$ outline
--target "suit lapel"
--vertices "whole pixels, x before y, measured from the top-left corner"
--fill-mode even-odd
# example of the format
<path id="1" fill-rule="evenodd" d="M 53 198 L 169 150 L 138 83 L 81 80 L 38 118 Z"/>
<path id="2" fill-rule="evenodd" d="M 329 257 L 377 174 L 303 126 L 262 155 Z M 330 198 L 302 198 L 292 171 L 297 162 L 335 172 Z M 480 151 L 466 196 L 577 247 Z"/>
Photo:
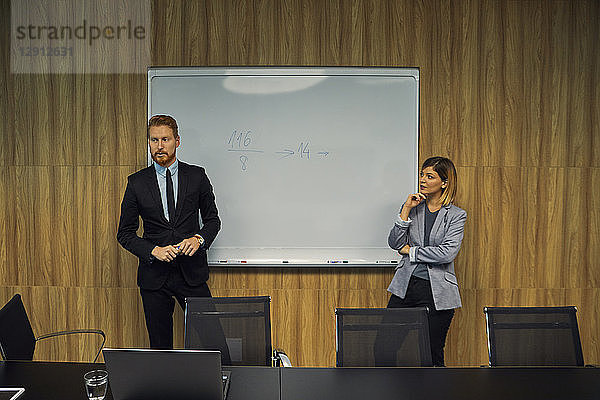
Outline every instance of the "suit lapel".
<path id="1" fill-rule="evenodd" d="M 442 206 L 439 211 L 437 216 L 432 227 L 430 235 L 430 239 L 429 241 L 430 245 L 437 245 L 437 233 L 443 221 L 445 221 L 446 214 L 448 213 L 449 206 Z"/>
<path id="2" fill-rule="evenodd" d="M 188 171 L 185 164 L 179 161 L 178 172 L 178 191 L 176 209 L 175 213 L 175 217 L 172 222 L 175 223 L 180 216 L 184 205 L 184 201 L 186 194 L 189 180 L 187 175 Z"/>
<path id="3" fill-rule="evenodd" d="M 146 175 L 146 179 L 150 193 L 154 202 L 156 203 L 155 206 L 160 210 L 160 214 L 164 222 L 168 223 L 168 221 L 165 217 L 161 198 L 160 191 L 156 174 L 156 170 L 153 165 L 147 168 L 148 172 Z"/>
<path id="4" fill-rule="evenodd" d="M 416 208 L 416 221 L 418 236 L 419 237 L 420 243 L 424 243 L 424 219 L 426 203 L 424 200 L 421 205 Z"/>

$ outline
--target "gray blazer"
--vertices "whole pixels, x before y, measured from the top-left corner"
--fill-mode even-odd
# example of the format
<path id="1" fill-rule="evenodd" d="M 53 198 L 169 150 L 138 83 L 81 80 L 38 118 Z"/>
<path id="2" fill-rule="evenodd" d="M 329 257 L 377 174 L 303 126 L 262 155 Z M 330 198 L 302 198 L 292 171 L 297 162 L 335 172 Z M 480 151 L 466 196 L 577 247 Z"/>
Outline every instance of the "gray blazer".
<path id="1" fill-rule="evenodd" d="M 423 247 L 424 239 L 425 201 L 411 210 L 409 214 L 409 221 L 403 221 L 399 216 L 389 234 L 388 243 L 391 248 L 398 250 L 408 244 L 410 248 L 410 255 L 403 255 L 396 268 L 395 274 L 387 290 L 401 298 L 405 297 L 410 278 L 418 263 L 427 263 L 434 302 L 437 310 L 451 309 L 461 307 L 461 301 L 453 261 L 459 251 L 464 234 L 464 225 L 466 221 L 467 212 L 453 205 L 444 206 L 440 209 L 430 233 L 429 246 Z"/>

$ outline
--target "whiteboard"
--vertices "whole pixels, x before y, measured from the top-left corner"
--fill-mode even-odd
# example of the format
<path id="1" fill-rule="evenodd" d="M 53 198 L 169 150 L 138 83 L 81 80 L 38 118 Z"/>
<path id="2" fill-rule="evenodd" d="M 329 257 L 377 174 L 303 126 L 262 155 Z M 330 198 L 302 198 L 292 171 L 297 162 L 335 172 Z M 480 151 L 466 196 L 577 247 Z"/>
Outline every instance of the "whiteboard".
<path id="1" fill-rule="evenodd" d="M 148 70 L 148 115 L 169 114 L 177 120 L 182 141 L 177 153 L 179 160 L 204 167 L 213 186 L 223 227 L 208 252 L 209 265 L 372 266 L 397 263 L 399 255 L 387 246 L 387 235 L 407 194 L 416 189 L 418 161 L 419 69 L 399 68 L 274 68 L 155 67 Z"/>

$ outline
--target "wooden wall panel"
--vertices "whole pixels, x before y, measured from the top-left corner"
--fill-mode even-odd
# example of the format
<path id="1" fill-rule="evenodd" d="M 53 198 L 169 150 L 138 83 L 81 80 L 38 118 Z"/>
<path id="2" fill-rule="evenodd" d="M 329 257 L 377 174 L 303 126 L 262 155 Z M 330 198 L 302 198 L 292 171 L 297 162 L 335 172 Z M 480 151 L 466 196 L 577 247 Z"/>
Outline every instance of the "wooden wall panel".
<path id="1" fill-rule="evenodd" d="M 523 124 L 523 115 L 522 111 L 524 106 L 523 79 L 523 73 L 524 59 L 522 38 L 523 38 L 524 25 L 519 18 L 523 10 L 522 4 L 514 2 L 503 2 L 501 12 L 501 30 L 503 34 L 502 53 L 502 74 L 501 78 L 503 83 L 502 91 L 504 98 L 499 104 L 504 105 L 498 109 L 503 112 L 504 118 L 503 134 L 499 135 L 499 139 L 503 142 L 503 149 L 511 149 L 511 151 L 504 151 L 500 152 L 503 157 L 502 165 L 509 166 L 521 166 L 522 150 L 521 141 L 524 133 Z"/>
<path id="2" fill-rule="evenodd" d="M 600 202 L 595 192 L 600 183 L 600 55 L 596 49 L 600 33 L 600 2 L 593 0 L 564 1 L 320 0 L 152 0 L 152 65 L 258 65 L 407 66 L 420 68 L 420 160 L 436 154 L 453 158 L 459 171 L 458 205 L 469 212 L 463 247 L 455 262 L 463 299 L 450 330 L 446 354 L 448 365 L 483 365 L 487 360 L 483 307 L 487 305 L 577 305 L 586 363 L 599 363 L 600 268 Z M 6 173 L 0 183 L 0 302 L 6 302 L 15 292 L 23 293 L 36 333 L 78 327 L 100 327 L 108 333 L 108 346 L 144 347 L 148 344 L 136 279 L 137 259 L 117 245 L 115 237 L 126 176 L 146 165 L 146 76 L 139 74 L 74 74 L 10 74 L 10 2 L 0 3 L 0 105 L 6 116 L 0 119 L 0 164 Z M 335 364 L 334 311 L 336 307 L 385 307 L 393 269 L 269 268 L 214 268 L 209 283 L 215 296 L 270 295 L 272 299 L 273 344 L 287 351 L 296 366 L 330 366 Z M 43 344 L 36 359 L 89 360 L 96 344 L 91 336 Z M 183 346 L 183 313 L 175 310 L 175 345 Z"/>
<path id="3" fill-rule="evenodd" d="M 452 17 L 453 44 L 451 58 L 451 90 L 453 95 L 451 100 L 454 104 L 454 120 L 455 139 L 450 145 L 449 152 L 452 156 L 455 163 L 464 166 L 475 165 L 479 149 L 477 137 L 480 135 L 479 118 L 482 109 L 478 99 L 478 88 L 480 83 L 478 52 L 478 36 L 479 14 L 476 7 L 469 6 L 469 2 L 461 2 L 459 7 L 451 7 Z M 460 193 L 466 193 L 462 189 Z M 464 189 L 470 187 L 465 185 Z"/>
<path id="4" fill-rule="evenodd" d="M 7 96 L 11 98 L 10 105 L 13 106 L 9 108 L 14 113 L 14 141 L 7 146 L 11 149 L 11 158 L 7 164 L 10 165 L 28 165 L 33 163 L 33 130 L 31 126 L 31 111 L 24 103 L 25 101 L 35 97 L 37 90 L 27 77 L 21 76 L 12 76 L 7 72 L 11 81 L 7 86 L 8 91 Z M 4 65 L 10 65 L 9 63 Z"/>
<path id="5" fill-rule="evenodd" d="M 597 260 L 600 253 L 600 199 L 598 196 L 590 195 L 586 197 L 588 201 L 586 208 L 588 209 L 588 222 L 585 224 L 587 233 L 586 244 L 584 251 L 586 252 L 586 268 L 589 274 L 588 288 L 596 288 L 600 287 L 600 269 Z M 600 184 L 600 168 L 593 168 L 590 172 L 590 187 L 595 188 Z"/>
<path id="6" fill-rule="evenodd" d="M 571 59 L 569 66 L 572 77 L 569 87 L 569 99 L 570 106 L 567 113 L 568 125 L 568 131 L 567 136 L 569 152 L 568 166 L 587 167 L 591 164 L 591 151 L 592 137 L 585 132 L 590 132 L 591 115 L 581 111 L 589 109 L 592 89 L 591 85 L 592 81 L 593 62 L 589 57 L 598 48 L 593 43 L 598 37 L 594 40 L 592 34 L 597 31 L 594 27 L 598 24 L 590 19 L 591 3 L 583 3 L 579 5 L 572 3 L 572 22 L 570 35 L 571 41 L 569 43 L 570 47 Z"/>
<path id="7" fill-rule="evenodd" d="M 7 95 L 12 89 L 12 80 L 10 75 L 10 71 L 6 66 L 10 65 L 10 35 L 0 35 L 0 65 L 3 66 L 0 70 L 0 109 L 5 110 L 6 112 L 14 110 L 14 98 Z M 0 166 L 8 165 L 9 161 L 12 161 L 14 149 L 14 143 L 3 143 L 3 150 L 0 154 Z M 14 118 L 0 118 L 0 132 L 3 139 L 8 132 L 14 133 Z M 0 13 L 0 26 L 10 26 L 11 16 L 6 7 L 0 6 L 2 13 Z M 0 239 L 0 244 L 2 244 L 2 239 Z"/>
<path id="8" fill-rule="evenodd" d="M 72 109 L 72 102 L 75 88 L 72 75 L 61 75 L 51 78 L 50 83 L 49 101 L 50 106 L 48 118 L 50 125 L 50 142 L 47 149 L 45 149 L 46 154 L 53 162 L 40 162 L 41 164 L 62 165 L 73 165 L 73 161 L 75 157 L 75 140 L 64 140 L 65 136 L 68 137 L 74 132 L 74 124 L 75 114 Z"/>
<path id="9" fill-rule="evenodd" d="M 3 276 L 2 285 L 16 282 L 16 273 L 15 269 L 10 267 L 8 260 L 9 254 L 9 237 L 11 236 L 9 219 L 13 212 L 12 207 L 13 204 L 7 194 L 9 191 L 9 185 L 10 180 L 6 179 L 0 179 L 0 206 L 0 276 Z M 6 171 L 9 168 L 5 167 Z"/>
<path id="10" fill-rule="evenodd" d="M 144 76 L 129 74 L 115 77 L 116 87 L 116 92 L 113 98 L 115 104 L 116 124 L 114 128 L 116 135 L 116 153 L 119 158 L 118 165 L 124 166 L 137 165 L 141 166 L 146 165 L 147 159 L 147 149 L 146 131 L 145 127 L 147 111 L 146 110 L 147 105 L 146 101 L 147 97 L 147 81 Z M 120 190 L 117 194 L 121 195 Z"/>
<path id="11" fill-rule="evenodd" d="M 228 58 L 230 38 L 229 32 L 229 28 L 226 22 L 228 13 L 227 4 L 231 4 L 231 2 L 225 2 L 217 0 L 210 0 L 206 2 L 208 18 L 208 28 L 207 32 L 208 40 L 208 54 L 207 65 L 228 65 Z"/>
<path id="12" fill-rule="evenodd" d="M 94 209 L 94 188 L 97 187 L 93 178 L 96 168 L 89 166 L 79 166 L 77 170 L 75 182 L 76 192 L 74 204 L 76 219 L 78 224 L 77 233 L 78 231 L 77 243 L 82 245 L 76 246 L 76 251 L 77 267 L 75 273 L 78 286 L 95 286 L 99 280 L 94 277 L 101 272 L 96 266 L 94 254 L 95 239 L 94 218 L 95 214 Z"/>
<path id="13" fill-rule="evenodd" d="M 456 125 L 451 123 L 453 119 L 452 110 L 453 105 L 451 101 L 452 93 L 450 89 L 452 85 L 451 52 L 452 45 L 450 24 L 451 22 L 450 1 L 443 1 L 438 3 L 426 2 L 424 24 L 430 32 L 430 42 L 427 51 L 419 61 L 429 59 L 431 64 L 431 75 L 437 78 L 432 80 L 431 93 L 436 93 L 436 101 L 427 101 L 431 106 L 430 110 L 432 114 L 428 117 L 432 123 L 430 132 L 422 132 L 431 144 L 431 153 L 420 152 L 422 160 L 434 154 L 448 154 L 452 143 L 456 140 Z"/>
<path id="14" fill-rule="evenodd" d="M 567 166 L 568 152 L 566 133 L 568 124 L 569 87 L 572 81 L 572 76 L 569 72 L 569 66 L 572 62 L 569 51 L 572 47 L 571 26 L 571 2 L 552 2 L 550 8 L 552 24 L 550 40 L 550 67 L 551 71 L 550 92 L 551 99 L 549 108 L 551 121 L 550 129 L 545 137 L 547 163 L 552 166 Z"/>
<path id="15" fill-rule="evenodd" d="M 481 111 L 481 117 L 479 149 L 478 166 L 500 166 L 504 151 L 504 108 L 504 93 L 502 85 L 503 65 L 503 41 L 498 38 L 503 38 L 502 25 L 501 2 L 487 1 L 485 7 L 480 7 L 480 20 L 479 31 L 480 39 L 479 59 L 480 63 L 479 70 L 481 77 L 480 93 Z"/>
<path id="16" fill-rule="evenodd" d="M 592 50 L 588 61 L 591 71 L 591 79 L 589 83 L 591 87 L 590 108 L 589 112 L 591 121 L 590 125 L 591 149 L 591 161 L 590 166 L 596 168 L 600 167 L 600 137 L 597 133 L 600 128 L 600 52 Z M 596 40 L 600 35 L 600 28 L 599 24 L 593 24 L 594 29 L 592 30 L 590 46 L 595 47 Z M 600 15 L 600 2 L 595 2 L 590 12 L 590 19 Z"/>
<path id="17" fill-rule="evenodd" d="M 320 22 L 319 30 L 321 43 L 320 50 L 320 59 L 322 64 L 335 66 L 342 65 L 342 39 L 340 35 L 343 18 L 340 16 L 344 8 L 342 2 L 336 1 L 331 1 L 325 3 Z"/>
<path id="18" fill-rule="evenodd" d="M 95 112 L 93 105 L 93 98 L 99 94 L 94 93 L 91 83 L 93 76 L 85 75 L 80 75 L 73 76 L 74 96 L 71 101 L 71 109 L 73 114 L 74 122 L 73 130 L 70 135 L 75 145 L 74 154 L 74 161 L 75 165 L 98 165 L 98 154 L 94 144 L 95 135 L 91 135 L 92 129 L 92 116 Z"/>
<path id="19" fill-rule="evenodd" d="M 528 40 L 521 40 L 523 59 L 522 67 L 523 71 L 523 97 L 522 106 L 527 112 L 518 111 L 523 117 L 523 128 L 520 140 L 520 147 L 523 153 L 521 160 L 522 165 L 526 166 L 539 165 L 541 159 L 540 146 L 544 131 L 543 118 L 543 100 L 545 87 L 543 83 L 548 80 L 547 64 L 545 58 L 545 50 L 544 46 L 548 44 L 547 36 L 549 19 L 545 18 L 544 9 L 541 2 L 524 2 L 521 11 L 522 18 L 529 22 L 523 25 L 522 36 Z"/>
<path id="20" fill-rule="evenodd" d="M 44 238 L 50 247 L 50 260 L 51 276 L 55 278 L 54 284 L 66 287 L 72 287 L 78 285 L 74 275 L 77 270 L 75 255 L 77 239 L 76 233 L 78 226 L 73 206 L 75 202 L 75 169 L 71 167 L 52 167 L 49 181 L 53 183 L 51 213 L 51 223 L 45 227 L 42 223 L 38 229 L 43 233 Z"/>

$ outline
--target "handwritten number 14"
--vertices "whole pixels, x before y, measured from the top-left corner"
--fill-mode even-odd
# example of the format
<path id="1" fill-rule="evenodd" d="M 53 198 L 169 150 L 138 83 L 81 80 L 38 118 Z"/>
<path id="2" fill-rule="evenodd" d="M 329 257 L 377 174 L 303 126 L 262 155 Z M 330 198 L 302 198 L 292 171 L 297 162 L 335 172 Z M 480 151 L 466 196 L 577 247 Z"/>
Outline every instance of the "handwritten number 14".
<path id="1" fill-rule="evenodd" d="M 305 142 L 301 142 L 298 148 L 298 152 L 299 154 L 302 159 L 305 155 L 308 160 L 310 157 L 309 142 L 303 143 Z"/>

